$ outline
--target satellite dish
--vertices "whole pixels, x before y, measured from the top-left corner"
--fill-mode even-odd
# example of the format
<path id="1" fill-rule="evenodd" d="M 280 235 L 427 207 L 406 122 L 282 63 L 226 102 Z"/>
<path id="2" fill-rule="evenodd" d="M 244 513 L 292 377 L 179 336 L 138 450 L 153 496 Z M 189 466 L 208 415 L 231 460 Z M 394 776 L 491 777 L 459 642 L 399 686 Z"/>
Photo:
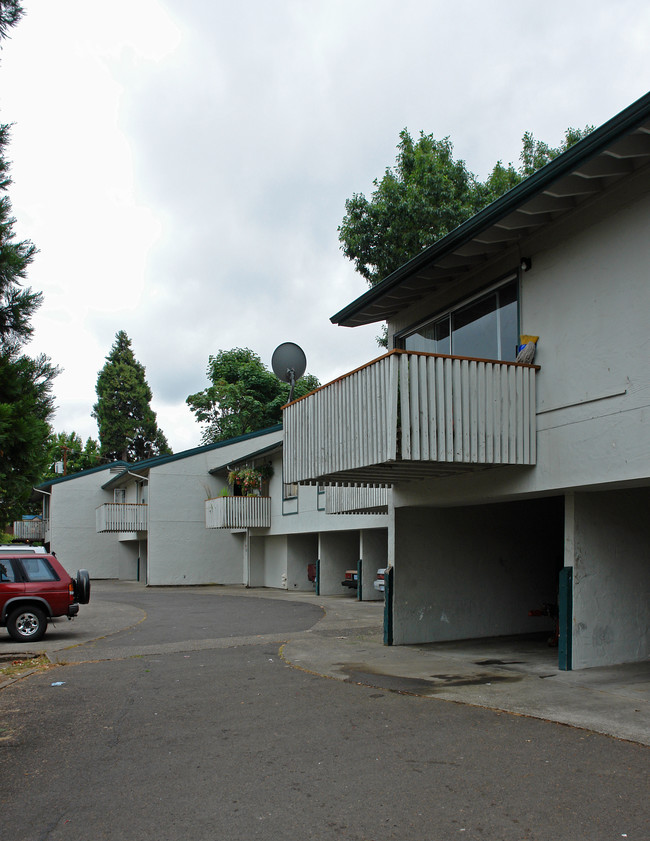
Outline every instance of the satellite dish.
<path id="1" fill-rule="evenodd" d="M 274 373 L 281 380 L 290 384 L 290 392 L 288 402 L 292 401 L 295 384 L 298 379 L 305 373 L 306 367 L 306 357 L 302 349 L 296 344 L 292 342 L 285 342 L 276 348 L 272 356 L 271 364 Z"/>

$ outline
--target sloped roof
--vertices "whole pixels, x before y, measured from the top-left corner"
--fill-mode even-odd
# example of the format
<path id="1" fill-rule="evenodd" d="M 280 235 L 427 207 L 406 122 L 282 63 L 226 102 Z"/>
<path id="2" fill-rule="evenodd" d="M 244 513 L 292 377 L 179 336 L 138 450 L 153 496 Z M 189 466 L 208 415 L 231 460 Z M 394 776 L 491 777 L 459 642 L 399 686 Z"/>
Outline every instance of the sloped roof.
<path id="1" fill-rule="evenodd" d="M 85 470 L 52 479 L 35 486 L 38 491 L 60 483 L 66 482 L 106 470 L 124 469 L 128 469 L 130 465 L 126 462 L 120 461 L 116 461 Z"/>
<path id="2" fill-rule="evenodd" d="M 120 473 L 112 478 L 101 487 L 105 489 L 109 488 L 116 484 L 127 474 L 144 474 L 154 467 L 222 448 L 237 443 L 282 430 L 282 424 L 265 429 L 253 432 L 231 439 L 186 450 L 175 454 L 155 457 L 128 465 L 125 465 L 125 469 Z"/>
<path id="3" fill-rule="evenodd" d="M 239 465 L 245 464 L 253 459 L 267 455 L 271 455 L 276 453 L 282 451 L 284 442 L 280 441 L 276 443 L 234 459 L 232 459 L 209 470 L 210 475 L 216 475 L 221 472 L 226 470 L 230 467 L 235 467 Z"/>
<path id="4" fill-rule="evenodd" d="M 552 223 L 615 183 L 629 177 L 650 162 L 650 93 L 648 93 L 437 242 L 427 248 L 332 317 L 333 323 L 351 327 L 386 320 L 437 289 L 480 267 L 482 263 L 508 251 L 537 231 Z"/>

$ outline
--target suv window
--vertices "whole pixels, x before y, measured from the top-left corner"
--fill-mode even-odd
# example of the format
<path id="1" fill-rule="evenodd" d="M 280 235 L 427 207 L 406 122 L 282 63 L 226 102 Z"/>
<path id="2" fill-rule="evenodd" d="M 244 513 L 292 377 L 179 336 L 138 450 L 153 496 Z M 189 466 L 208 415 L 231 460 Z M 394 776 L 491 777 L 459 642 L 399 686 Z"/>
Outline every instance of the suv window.
<path id="1" fill-rule="evenodd" d="M 36 556 L 32 558 L 22 558 L 20 562 L 25 572 L 28 581 L 33 582 L 55 581 L 59 579 L 47 560 Z"/>
<path id="2" fill-rule="evenodd" d="M 10 561 L 8 559 L 4 562 L 0 562 L 0 581 L 5 582 L 15 582 L 16 579 L 13 567 Z"/>

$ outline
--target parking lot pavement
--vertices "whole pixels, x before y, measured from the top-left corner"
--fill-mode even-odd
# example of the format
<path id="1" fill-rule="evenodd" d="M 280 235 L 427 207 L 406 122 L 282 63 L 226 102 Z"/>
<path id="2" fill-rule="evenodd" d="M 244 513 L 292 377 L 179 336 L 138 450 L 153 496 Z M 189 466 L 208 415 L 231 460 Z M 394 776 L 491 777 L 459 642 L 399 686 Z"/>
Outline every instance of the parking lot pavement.
<path id="1" fill-rule="evenodd" d="M 312 594 L 236 586 L 191 588 L 198 598 L 205 595 L 277 600 L 290 604 L 310 604 L 322 609 L 324 615 L 314 612 L 314 624 L 306 630 L 279 630 L 273 634 L 251 637 L 210 634 L 210 629 L 194 629 L 194 638 L 153 646 L 163 652 L 190 646 L 195 649 L 215 648 L 266 640 L 277 642 L 285 662 L 296 668 L 335 679 L 415 695 L 500 710 L 575 726 L 650 746 L 650 662 L 565 672 L 557 668 L 557 652 L 532 639 L 502 638 L 421 645 L 388 647 L 383 645 L 383 602 L 359 602 L 351 596 L 320 597 Z M 79 661 L 101 657 L 134 656 L 134 650 L 110 647 L 112 636 L 128 628 L 135 628 L 147 618 L 146 605 L 168 596 L 171 588 L 149 588 L 130 582 L 95 582 L 91 604 L 83 607 L 74 622 L 58 621 L 39 644 L 18 647 L 8 636 L 0 637 L 0 656 L 16 651 L 21 656 L 45 651 L 53 662 Z M 181 588 L 185 597 L 190 596 L 187 588 Z"/>

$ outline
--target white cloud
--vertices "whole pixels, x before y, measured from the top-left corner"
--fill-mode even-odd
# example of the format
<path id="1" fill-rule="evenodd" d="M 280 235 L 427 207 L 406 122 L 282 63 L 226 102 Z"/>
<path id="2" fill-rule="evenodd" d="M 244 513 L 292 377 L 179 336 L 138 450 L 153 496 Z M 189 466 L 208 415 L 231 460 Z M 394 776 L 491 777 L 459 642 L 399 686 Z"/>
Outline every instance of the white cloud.
<path id="1" fill-rule="evenodd" d="M 121 1 L 106 5 L 70 0 L 64 16 L 55 3 L 27 0 L 27 14 L 0 55 L 0 119 L 16 123 L 11 148 L 14 183 L 11 194 L 20 236 L 31 238 L 41 250 L 30 274 L 31 286 L 44 291 L 45 302 L 35 321 L 34 351 L 45 351 L 66 370 L 57 380 L 57 428 L 96 435 L 91 412 L 96 378 L 118 330 L 126 330 L 146 371 L 161 426 L 175 450 L 197 445 L 200 433 L 184 403 L 186 396 L 204 386 L 208 355 L 229 347 L 250 346 L 269 364 L 273 348 L 282 341 L 296 341 L 306 349 L 309 370 L 325 382 L 375 356 L 377 327 L 350 330 L 332 326 L 328 318 L 367 288 L 340 252 L 337 235 L 347 196 L 372 190 L 372 180 L 393 163 L 400 129 L 449 136 L 469 167 L 483 177 L 498 158 L 516 162 L 525 129 L 556 145 L 567 127 L 603 122 L 645 92 L 650 10 L 637 0 L 562 3 L 552 0 L 541 8 L 504 0 L 492 2 L 426 3 L 421 0 L 332 0 L 326 3 L 253 0 L 241 6 L 206 0 L 182 4 L 157 0 Z"/>

